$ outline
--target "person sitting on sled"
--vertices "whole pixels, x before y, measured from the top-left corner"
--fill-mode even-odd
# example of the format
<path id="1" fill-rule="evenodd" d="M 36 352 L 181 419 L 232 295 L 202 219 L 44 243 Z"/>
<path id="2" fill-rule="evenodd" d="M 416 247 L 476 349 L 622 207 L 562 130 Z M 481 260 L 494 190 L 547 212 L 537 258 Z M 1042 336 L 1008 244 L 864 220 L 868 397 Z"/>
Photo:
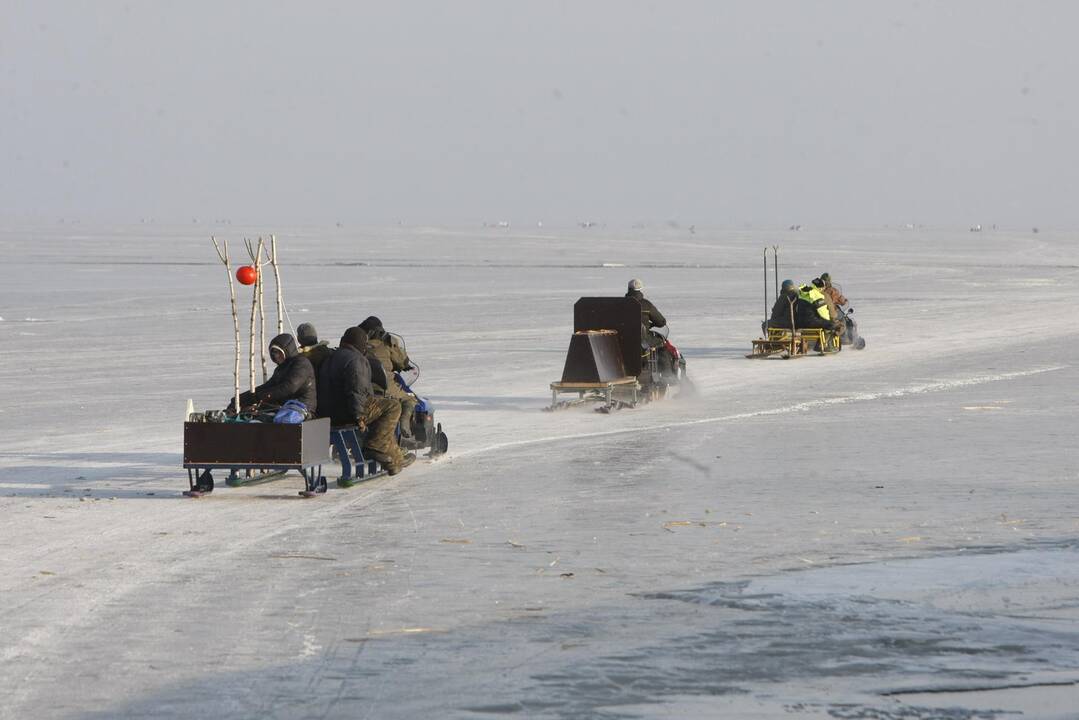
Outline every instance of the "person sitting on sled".
<path id="1" fill-rule="evenodd" d="M 804 294 L 802 289 L 791 280 L 787 279 L 782 282 L 779 296 L 774 305 L 766 327 L 791 329 L 792 316 L 792 304 L 795 328 L 831 327 L 830 320 L 825 320 L 819 312 L 819 308 L 823 306 L 826 313 L 827 308 L 822 298 L 815 298 L 811 301 L 807 290 Z"/>
<path id="2" fill-rule="evenodd" d="M 273 338 L 269 346 L 269 354 L 276 367 L 270 378 L 253 391 L 245 391 L 239 395 L 241 411 L 251 411 L 277 409 L 289 401 L 295 401 L 302 404 L 304 417 L 313 417 L 317 409 L 317 400 L 314 369 L 309 359 L 299 352 L 296 342 L 291 334 L 284 333 Z M 234 412 L 234 404 L 231 400 L 226 412 Z"/>
<path id="3" fill-rule="evenodd" d="M 319 341 L 317 331 L 313 324 L 304 322 L 296 328 L 299 345 L 299 351 L 310 360 L 315 372 L 316 379 L 321 363 L 333 352 L 326 341 Z"/>
<path id="4" fill-rule="evenodd" d="M 329 417 L 334 426 L 357 425 L 361 433 L 366 433 L 365 449 L 384 466 L 390 475 L 395 475 L 415 460 L 415 454 L 403 454 L 393 434 L 400 414 L 400 403 L 392 398 L 376 395 L 372 387 L 371 376 L 372 365 L 367 356 L 368 342 L 366 332 L 358 327 L 351 327 L 343 334 L 339 346 L 320 367 L 318 390 L 321 417 Z"/>

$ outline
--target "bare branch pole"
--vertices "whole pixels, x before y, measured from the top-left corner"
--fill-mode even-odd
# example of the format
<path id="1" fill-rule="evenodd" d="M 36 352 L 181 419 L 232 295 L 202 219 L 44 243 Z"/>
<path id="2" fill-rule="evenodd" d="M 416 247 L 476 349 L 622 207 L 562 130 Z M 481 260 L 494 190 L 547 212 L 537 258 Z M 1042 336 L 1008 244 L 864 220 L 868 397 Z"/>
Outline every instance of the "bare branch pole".
<path id="1" fill-rule="evenodd" d="M 278 261 L 276 239 L 275 235 L 271 235 L 270 248 L 270 262 L 273 269 L 276 290 L 277 326 L 277 333 L 281 334 L 284 330 L 283 298 L 279 266 Z"/>
<path id="2" fill-rule="evenodd" d="M 239 399 L 240 346 L 240 337 L 235 288 L 233 280 L 233 275 L 230 264 L 227 239 L 223 241 L 223 250 L 213 235 L 211 239 L 219 258 L 225 266 L 229 286 L 232 318 L 233 317 L 235 346 L 234 357 L 234 408 L 238 414 L 240 408 Z"/>
<path id="3" fill-rule="evenodd" d="M 268 373 L 267 369 L 265 331 L 265 315 L 263 299 L 262 268 L 266 263 L 261 261 L 264 251 L 264 240 L 260 237 L 257 246 L 250 239 L 245 239 L 245 244 L 251 261 L 251 265 L 256 271 L 256 280 L 253 289 L 250 348 L 249 346 L 249 373 L 251 378 L 252 390 L 254 390 L 255 364 L 254 358 L 256 333 L 259 335 L 260 356 L 263 374 L 263 382 L 266 381 Z M 261 325 L 256 324 L 256 317 L 261 317 Z"/>
<path id="4" fill-rule="evenodd" d="M 266 322 L 265 316 L 264 295 L 264 287 L 262 267 L 265 264 L 262 259 L 264 249 L 262 237 L 260 235 L 256 259 L 256 281 L 259 311 L 260 317 L 259 330 L 259 337 L 263 383 L 265 383 L 268 377 L 267 366 L 267 349 L 265 328 Z"/>

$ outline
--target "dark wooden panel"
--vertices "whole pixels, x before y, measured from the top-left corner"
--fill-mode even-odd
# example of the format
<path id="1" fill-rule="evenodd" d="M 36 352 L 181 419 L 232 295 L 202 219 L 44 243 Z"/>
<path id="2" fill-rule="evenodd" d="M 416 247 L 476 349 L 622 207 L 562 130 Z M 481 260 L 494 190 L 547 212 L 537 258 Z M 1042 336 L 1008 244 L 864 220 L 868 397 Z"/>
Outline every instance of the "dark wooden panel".
<path id="1" fill-rule="evenodd" d="M 618 332 L 625 374 L 634 377 L 640 375 L 642 367 L 642 312 L 640 303 L 634 298 L 624 297 L 582 297 L 574 304 L 574 331 L 601 330 L 614 330 Z"/>
<path id="2" fill-rule="evenodd" d="M 204 463 L 208 464 L 235 463 L 239 465 L 293 465 L 300 466 L 317 464 L 326 458 L 328 453 L 330 421 L 324 418 L 296 424 L 252 423 L 184 423 L 184 464 Z"/>

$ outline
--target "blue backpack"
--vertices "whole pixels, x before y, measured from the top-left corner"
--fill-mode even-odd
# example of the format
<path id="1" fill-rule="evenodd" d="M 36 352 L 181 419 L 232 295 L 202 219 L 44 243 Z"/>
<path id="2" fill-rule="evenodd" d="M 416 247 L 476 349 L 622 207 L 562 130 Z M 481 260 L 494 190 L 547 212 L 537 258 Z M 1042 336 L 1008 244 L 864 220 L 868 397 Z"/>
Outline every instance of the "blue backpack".
<path id="1" fill-rule="evenodd" d="M 279 424 L 300 424 L 307 418 L 308 411 L 304 403 L 297 400 L 288 400 L 275 414 L 273 422 Z"/>

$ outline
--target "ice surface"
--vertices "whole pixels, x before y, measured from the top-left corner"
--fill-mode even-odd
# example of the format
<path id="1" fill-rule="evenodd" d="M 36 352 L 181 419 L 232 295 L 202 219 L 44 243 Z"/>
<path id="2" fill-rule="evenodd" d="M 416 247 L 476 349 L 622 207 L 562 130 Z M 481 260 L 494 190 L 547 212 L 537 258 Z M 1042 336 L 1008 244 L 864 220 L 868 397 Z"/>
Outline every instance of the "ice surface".
<path id="1" fill-rule="evenodd" d="M 311 501 L 296 499 L 300 478 L 183 501 L 179 418 L 188 397 L 200 408 L 221 408 L 231 393 L 232 328 L 224 273 L 202 227 L 73 228 L 8 227 L 0 232 L 0 391 L 0 598 L 0 718 L 47 717 L 627 717 L 814 717 L 925 718 L 1066 717 L 1079 679 L 1077 531 L 1075 304 L 1079 254 L 1070 234 L 862 229 L 813 232 L 618 230 L 278 229 L 290 322 L 312 321 L 329 341 L 371 313 L 405 337 L 452 445 L 445 459 Z M 579 409 L 543 414 L 572 330 L 572 304 L 581 295 L 619 294 L 637 276 L 667 318 L 700 394 L 606 416 Z M 829 270 L 852 300 L 868 350 L 787 362 L 744 360 L 764 312 L 760 248 L 780 243 L 781 276 L 804 280 Z M 235 255 L 256 229 L 227 228 Z M 1040 706 L 1026 701 L 1040 688 L 1048 699 Z"/>

